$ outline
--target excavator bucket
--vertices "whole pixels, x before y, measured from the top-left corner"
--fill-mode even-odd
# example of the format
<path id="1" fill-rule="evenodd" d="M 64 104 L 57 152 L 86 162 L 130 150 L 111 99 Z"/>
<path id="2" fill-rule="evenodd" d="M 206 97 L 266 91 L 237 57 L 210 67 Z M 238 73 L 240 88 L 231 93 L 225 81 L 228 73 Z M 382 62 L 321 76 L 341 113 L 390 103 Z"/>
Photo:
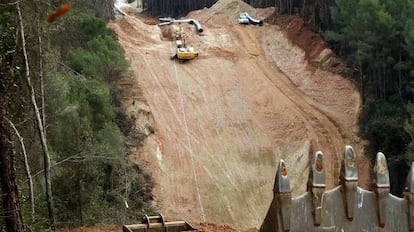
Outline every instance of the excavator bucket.
<path id="1" fill-rule="evenodd" d="M 276 175 L 274 189 L 274 197 L 259 232 L 311 232 L 315 231 L 350 232 L 358 231 L 375 232 L 414 231 L 414 162 L 412 163 L 410 172 L 407 179 L 404 191 L 404 198 L 400 198 L 390 194 L 390 184 L 388 168 L 386 158 L 380 151 L 377 155 L 374 171 L 375 178 L 372 192 L 358 187 L 358 175 L 356 159 L 356 154 L 351 146 L 346 146 L 342 162 L 340 180 L 340 186 L 330 190 L 325 190 L 325 171 L 323 153 L 319 151 L 315 153 L 310 171 L 308 182 L 308 191 L 300 196 L 292 198 L 286 164 L 281 159 Z"/>
<path id="2" fill-rule="evenodd" d="M 123 232 L 167 232 L 165 231 L 172 232 L 201 232 L 185 221 L 165 221 L 165 220 L 162 214 L 155 216 L 148 216 L 146 215 L 143 219 L 141 223 L 137 224 L 127 225 L 123 225 Z"/>

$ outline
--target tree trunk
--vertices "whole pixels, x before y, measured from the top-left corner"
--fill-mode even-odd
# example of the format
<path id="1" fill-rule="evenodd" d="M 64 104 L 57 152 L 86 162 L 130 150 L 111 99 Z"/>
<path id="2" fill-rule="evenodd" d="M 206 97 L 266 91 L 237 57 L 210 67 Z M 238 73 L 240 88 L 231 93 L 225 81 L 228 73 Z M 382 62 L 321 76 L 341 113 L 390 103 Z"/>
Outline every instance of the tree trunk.
<path id="1" fill-rule="evenodd" d="M 15 177 L 14 156 L 12 148 L 9 125 L 7 121 L 10 88 L 12 88 L 13 84 L 12 76 L 11 72 L 14 61 L 14 52 L 9 52 L 15 50 L 15 44 L 16 40 L 12 38 L 12 30 L 9 35 L 7 32 L 2 35 L 2 46 L 0 46 L 0 53 L 2 54 L 0 57 L 0 177 L 2 192 L 2 201 L 3 209 L 0 213 L 5 220 L 6 226 L 8 232 L 15 232 L 26 231 L 23 222 L 18 194 L 18 190 Z M 4 28 L 7 28 L 11 26 L 8 22 L 3 21 Z"/>
<path id="2" fill-rule="evenodd" d="M 23 155 L 24 159 L 25 168 L 27 179 L 29 183 L 29 193 L 30 191 L 29 199 L 31 207 L 31 215 L 33 221 L 34 219 L 35 210 L 34 203 L 34 199 L 33 184 L 33 180 L 31 175 L 30 168 L 29 164 L 26 150 L 23 137 L 21 136 L 19 132 L 15 126 L 12 122 L 13 121 L 8 120 L 15 133 L 18 138 L 21 145 Z"/>
<path id="3" fill-rule="evenodd" d="M 361 92 L 362 100 L 362 104 L 364 104 L 365 100 L 365 94 L 364 83 L 365 85 L 364 81 L 365 81 L 364 79 L 361 61 L 359 59 L 359 72 L 360 80 Z"/>
<path id="4" fill-rule="evenodd" d="M 46 125 L 45 106 L 45 99 L 44 84 L 43 65 L 43 59 L 42 42 L 41 35 L 39 31 L 38 32 L 38 39 L 39 65 L 39 77 L 40 81 L 41 99 L 41 115 L 44 133 L 45 135 L 46 133 Z"/>
<path id="5" fill-rule="evenodd" d="M 55 217 L 53 203 L 52 191 L 50 174 L 51 170 L 50 157 L 48 150 L 47 143 L 42 121 L 35 97 L 35 94 L 33 86 L 31 82 L 30 75 L 30 69 L 29 67 L 27 53 L 25 45 L 25 38 L 21 12 L 20 7 L 18 2 L 16 5 L 18 16 L 22 46 L 26 72 L 26 82 L 28 86 L 32 105 L 35 115 L 37 123 L 39 136 L 40 138 L 43 151 L 44 159 L 44 167 L 45 171 L 44 172 L 45 176 L 46 188 L 46 197 L 47 205 L 49 216 L 49 224 L 53 229 L 55 225 Z"/>
<path id="6" fill-rule="evenodd" d="M 306 23 L 306 19 L 307 15 L 305 14 L 306 10 L 306 0 L 303 0 L 302 3 L 303 4 L 302 7 L 302 17 Z M 314 27 L 315 29 L 315 26 Z"/>
<path id="7" fill-rule="evenodd" d="M 1 69 L 0 76 L 0 176 L 2 191 L 3 212 L 6 223 L 7 231 L 10 232 L 16 232 L 25 231 L 23 220 L 22 218 L 17 186 L 15 182 L 15 177 L 14 156 L 10 139 L 10 133 L 9 126 L 7 122 L 8 106 L 8 93 L 7 86 L 10 85 L 10 80 L 9 73 L 3 75 L 2 71 Z"/>

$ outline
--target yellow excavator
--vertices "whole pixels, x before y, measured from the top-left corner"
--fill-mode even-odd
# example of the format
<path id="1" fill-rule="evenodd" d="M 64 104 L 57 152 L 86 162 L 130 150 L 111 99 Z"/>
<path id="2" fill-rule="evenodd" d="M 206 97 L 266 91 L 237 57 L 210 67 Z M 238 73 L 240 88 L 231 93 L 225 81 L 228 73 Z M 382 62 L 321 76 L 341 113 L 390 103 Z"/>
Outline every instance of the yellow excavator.
<path id="1" fill-rule="evenodd" d="M 186 45 L 187 36 L 184 31 L 182 27 L 181 26 L 179 30 L 175 32 L 176 44 L 176 54 L 175 54 L 170 58 L 173 59 L 177 59 L 182 62 L 196 58 L 199 54 L 195 51 L 193 47 L 190 47 Z"/>

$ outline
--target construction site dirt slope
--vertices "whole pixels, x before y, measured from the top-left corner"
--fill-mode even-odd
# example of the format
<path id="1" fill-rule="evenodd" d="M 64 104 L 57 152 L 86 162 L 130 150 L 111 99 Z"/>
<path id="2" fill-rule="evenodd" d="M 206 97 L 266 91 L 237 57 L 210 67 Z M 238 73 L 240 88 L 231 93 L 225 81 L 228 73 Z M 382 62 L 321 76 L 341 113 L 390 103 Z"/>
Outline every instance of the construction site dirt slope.
<path id="1" fill-rule="evenodd" d="M 288 37 L 287 29 L 268 22 L 262 26 L 248 25 L 239 25 L 237 20 L 240 12 L 246 11 L 255 18 L 264 19 L 274 14 L 274 8 L 255 9 L 239 0 L 219 0 L 214 6 L 189 13 L 185 18 L 196 18 L 203 26 L 205 32 L 198 34 L 193 25 L 181 24 L 188 37 L 187 43 L 199 51 L 199 57 L 188 62 L 180 63 L 169 58 L 175 53 L 175 42 L 171 39 L 172 31 L 180 25 L 158 27 L 153 20 L 137 15 L 122 16 L 108 24 L 114 28 L 130 62 L 134 74 L 119 84 L 124 92 L 124 102 L 129 115 L 137 119 L 134 131 L 145 136 L 144 141 L 138 146 L 132 146 L 131 159 L 147 169 L 152 174 L 155 184 L 153 192 L 155 208 L 166 216 L 192 221 L 228 224 L 240 229 L 258 228 L 262 222 L 272 199 L 274 179 L 277 164 L 281 158 L 286 162 L 294 196 L 305 192 L 311 153 L 321 149 L 326 156 L 327 189 L 332 188 L 337 182 L 344 145 L 351 144 L 361 158 L 363 152 L 356 125 L 361 105 L 360 96 L 357 89 L 351 81 L 326 70 L 334 54 L 327 48 L 319 45 L 310 57 Z M 360 176 L 368 177 L 368 162 L 359 162 Z M 360 179 L 360 185 L 364 186 L 366 181 Z"/>

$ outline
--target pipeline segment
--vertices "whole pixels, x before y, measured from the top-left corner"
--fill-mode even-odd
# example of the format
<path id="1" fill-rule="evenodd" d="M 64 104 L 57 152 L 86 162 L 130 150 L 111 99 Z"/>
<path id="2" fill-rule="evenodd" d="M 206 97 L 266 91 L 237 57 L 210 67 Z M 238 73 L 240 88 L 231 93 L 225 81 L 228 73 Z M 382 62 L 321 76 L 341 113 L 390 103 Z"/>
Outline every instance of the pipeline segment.
<path id="1" fill-rule="evenodd" d="M 263 24 L 263 20 L 254 19 L 254 18 L 250 16 L 247 12 L 242 12 L 239 17 L 239 23 L 242 24 L 247 24 L 249 23 L 262 26 Z"/>
<path id="2" fill-rule="evenodd" d="M 169 17 L 158 18 L 162 22 L 158 24 L 158 26 L 162 26 L 167 25 L 173 23 L 187 23 L 195 25 L 196 29 L 199 33 L 201 33 L 203 32 L 203 28 L 201 24 L 198 20 L 192 19 L 177 19 Z"/>
<path id="3" fill-rule="evenodd" d="M 116 9 L 117 10 L 124 16 L 125 16 L 129 15 L 120 8 L 120 7 L 115 4 L 114 6 Z"/>
<path id="4" fill-rule="evenodd" d="M 199 33 L 203 32 L 203 29 L 201 23 L 197 20 L 192 19 L 192 21 L 190 21 L 190 24 L 194 24 L 196 28 Z"/>

